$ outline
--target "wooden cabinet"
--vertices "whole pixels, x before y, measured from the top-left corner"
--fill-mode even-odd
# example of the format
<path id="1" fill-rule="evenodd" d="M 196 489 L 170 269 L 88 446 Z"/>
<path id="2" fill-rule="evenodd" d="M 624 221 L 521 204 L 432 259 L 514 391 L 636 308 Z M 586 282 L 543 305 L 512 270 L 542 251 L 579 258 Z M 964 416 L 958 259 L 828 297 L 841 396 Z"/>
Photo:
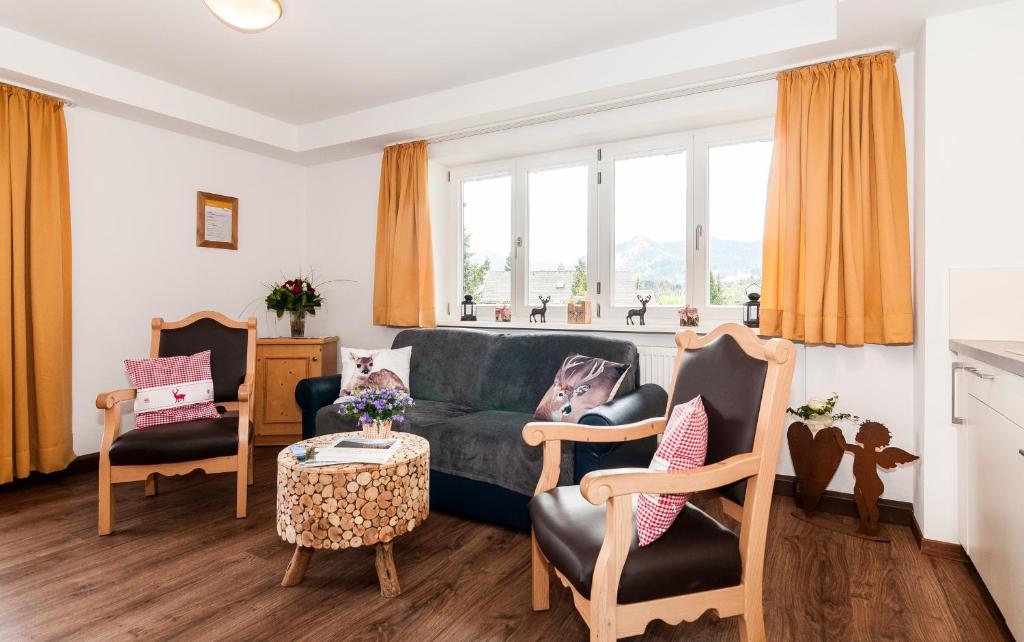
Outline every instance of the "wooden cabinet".
<path id="1" fill-rule="evenodd" d="M 302 379 L 337 373 L 338 337 L 333 337 L 319 338 L 259 338 L 256 343 L 256 389 L 254 426 L 255 432 L 255 445 L 286 445 L 301 440 L 302 426 L 301 412 L 294 398 L 296 384 Z"/>
<path id="2" fill-rule="evenodd" d="M 968 368 L 960 382 L 967 384 L 966 415 L 961 446 L 967 445 L 960 467 L 961 500 L 961 535 L 965 548 L 1014 635 L 1024 640 L 1024 559 L 1019 550 L 1024 540 L 1024 428 L 1019 422 L 1024 416 L 1024 378 L 978 362 L 968 361 Z"/>

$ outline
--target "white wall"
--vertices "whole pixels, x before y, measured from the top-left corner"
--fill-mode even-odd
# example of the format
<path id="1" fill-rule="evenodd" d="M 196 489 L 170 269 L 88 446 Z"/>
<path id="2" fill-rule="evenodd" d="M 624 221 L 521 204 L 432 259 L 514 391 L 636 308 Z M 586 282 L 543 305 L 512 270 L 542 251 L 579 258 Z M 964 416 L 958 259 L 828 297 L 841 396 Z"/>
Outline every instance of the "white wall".
<path id="1" fill-rule="evenodd" d="M 926 538 L 956 542 L 957 428 L 950 423 L 950 366 L 953 356 L 949 351 L 949 268 L 957 266 L 1024 265 L 1020 250 L 1024 224 L 1019 185 L 1024 174 L 1024 124 L 1021 120 L 1021 106 L 1024 102 L 1024 43 L 1019 34 L 1024 20 L 1024 1 L 1014 1 L 927 20 L 922 38 L 924 56 L 918 94 L 925 99 L 917 180 L 923 187 L 924 218 L 915 235 L 919 332 L 916 359 L 917 429 L 922 440 L 922 480 L 915 507 Z M 1021 283 L 1006 283 L 1006 297 L 1020 297 L 1024 292 Z"/>
<path id="2" fill-rule="evenodd" d="M 214 309 L 235 318 L 257 315 L 260 335 L 288 332 L 286 320 L 279 327 L 260 304 L 248 305 L 263 295 L 263 285 L 305 263 L 306 170 L 302 167 L 81 108 L 67 110 L 73 247 L 73 425 L 76 454 L 98 452 L 102 434 L 102 416 L 93 403 L 98 392 L 129 386 L 122 364 L 123 358 L 149 355 L 150 318 L 160 316 L 172 321 L 197 310 Z M 239 251 L 195 247 L 196 191 L 206 191 L 239 197 Z"/>
<path id="3" fill-rule="evenodd" d="M 449 198 L 445 166 L 498 159 L 516 155 L 772 116 L 775 106 L 775 82 L 768 82 L 664 101 L 431 146 L 431 197 L 439 303 L 451 297 L 453 255 L 457 242 L 457 220 Z M 388 346 L 397 330 L 372 326 L 372 283 L 380 154 L 311 167 L 309 171 L 309 242 L 306 259 L 322 273 L 331 277 L 357 279 L 354 287 L 346 285 L 344 302 L 328 303 L 327 309 L 317 316 L 310 327 L 318 334 L 340 334 L 343 346 L 372 347 Z M 893 444 L 912 451 L 915 447 L 913 399 L 914 383 L 914 351 L 912 346 L 816 347 L 800 347 L 791 400 L 795 405 L 810 396 L 841 395 L 841 408 L 884 423 L 894 432 Z M 903 90 L 909 166 L 913 167 L 914 113 L 914 55 L 902 55 L 897 64 Z M 914 496 L 914 468 L 910 467 L 883 474 L 888 498 L 910 502 Z M 830 488 L 851 493 L 853 482 L 848 460 L 840 468 Z M 672 345 L 669 335 L 614 335 L 632 338 L 643 345 Z M 783 447 L 779 473 L 792 474 L 788 453 Z"/>

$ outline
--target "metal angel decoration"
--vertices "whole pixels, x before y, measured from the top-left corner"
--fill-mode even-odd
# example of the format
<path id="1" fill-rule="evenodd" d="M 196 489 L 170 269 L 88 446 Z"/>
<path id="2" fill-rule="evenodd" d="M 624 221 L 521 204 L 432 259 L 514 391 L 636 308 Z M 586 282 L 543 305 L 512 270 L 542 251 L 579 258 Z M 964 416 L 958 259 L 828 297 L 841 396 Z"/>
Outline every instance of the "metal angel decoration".
<path id="1" fill-rule="evenodd" d="M 894 469 L 900 464 L 908 464 L 920 458 L 897 447 L 890 446 L 891 434 L 888 428 L 881 423 L 869 421 L 862 424 L 855 438 L 856 444 L 847 443 L 841 431 L 834 432 L 839 448 L 854 455 L 853 470 L 855 479 L 854 494 L 860 521 L 860 532 L 869 535 L 877 535 L 879 513 L 877 503 L 884 490 L 884 485 L 876 468 Z"/>

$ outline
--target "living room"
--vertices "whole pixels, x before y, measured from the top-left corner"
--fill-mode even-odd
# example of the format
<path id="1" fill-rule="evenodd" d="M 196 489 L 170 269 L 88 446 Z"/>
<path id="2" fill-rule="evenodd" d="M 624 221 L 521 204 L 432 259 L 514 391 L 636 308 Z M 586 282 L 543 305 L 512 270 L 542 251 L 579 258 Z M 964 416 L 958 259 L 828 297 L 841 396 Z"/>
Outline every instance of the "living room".
<path id="1" fill-rule="evenodd" d="M 145 3 L 0 0 L 0 243 L 5 301 L 0 316 L 0 638 L 621 639 L 1010 639 L 1024 637 L 1024 568 L 1015 555 L 1024 527 L 1018 490 L 1024 478 L 1024 268 L 1018 247 L 1024 224 L 1014 205 L 1021 171 L 1022 0 L 789 0 L 514 3 L 495 7 L 461 0 L 422 4 L 215 0 Z M 327 461 L 362 438 L 393 444 L 383 463 Z M 649 507 L 670 505 L 668 525 L 651 540 Z M 693 462 L 676 451 L 698 442 Z"/>

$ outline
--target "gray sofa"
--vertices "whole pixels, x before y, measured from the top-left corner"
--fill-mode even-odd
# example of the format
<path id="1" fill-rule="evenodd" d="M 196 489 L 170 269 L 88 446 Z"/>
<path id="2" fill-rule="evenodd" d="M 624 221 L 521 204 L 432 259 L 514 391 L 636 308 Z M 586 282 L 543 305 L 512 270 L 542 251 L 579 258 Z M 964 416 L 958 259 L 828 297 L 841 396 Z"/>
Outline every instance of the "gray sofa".
<path id="1" fill-rule="evenodd" d="M 657 385 L 638 386 L 638 355 L 634 343 L 574 333 L 507 334 L 465 329 L 411 329 L 400 332 L 394 339 L 393 348 L 413 346 L 409 385 L 416 402 L 401 429 L 427 438 L 431 445 L 431 502 L 434 509 L 523 529 L 530 527 L 526 506 L 541 471 L 541 449 L 527 446 L 520 435 L 565 357 L 574 352 L 631 365 L 614 400 L 585 414 L 579 422 L 592 425 L 613 425 L 664 415 L 667 393 Z M 563 449 L 561 484 L 576 483 L 585 473 L 601 468 L 648 465 L 656 447 L 655 438 L 626 443 L 566 445 Z M 302 380 L 295 393 L 304 415 L 304 437 L 357 429 L 352 420 L 339 414 L 333 404 L 340 386 L 340 376 Z"/>

